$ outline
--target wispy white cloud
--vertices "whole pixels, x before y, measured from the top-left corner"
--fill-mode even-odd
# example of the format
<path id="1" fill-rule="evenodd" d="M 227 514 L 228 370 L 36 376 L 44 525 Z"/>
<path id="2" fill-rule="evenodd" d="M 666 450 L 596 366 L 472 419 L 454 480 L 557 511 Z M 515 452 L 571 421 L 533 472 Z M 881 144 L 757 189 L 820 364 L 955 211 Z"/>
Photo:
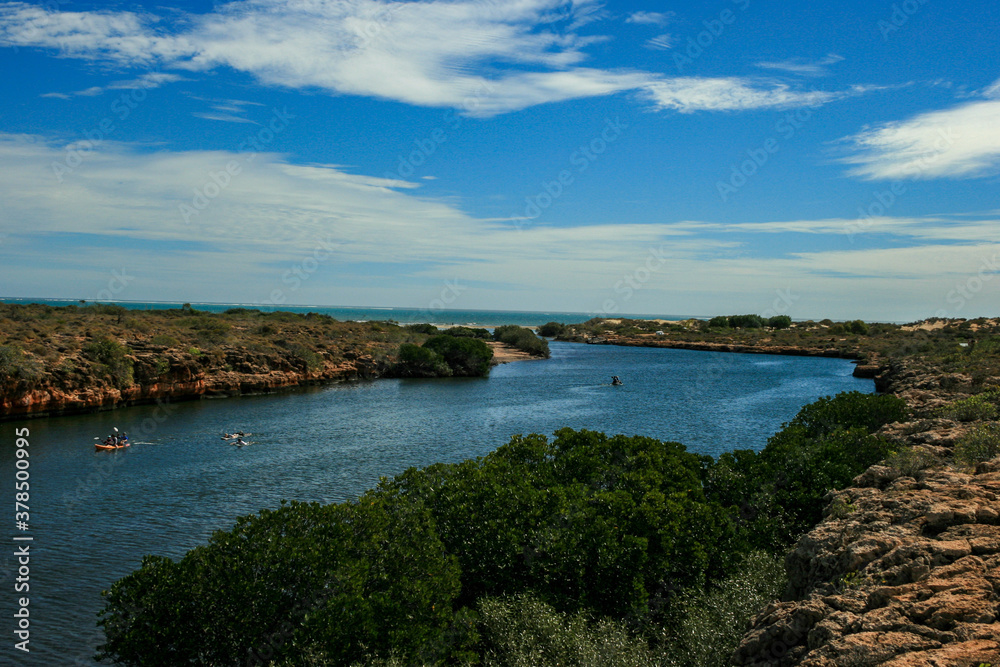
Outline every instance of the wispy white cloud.
<path id="1" fill-rule="evenodd" d="M 672 22 L 676 15 L 674 12 L 667 12 L 663 13 L 659 12 L 639 11 L 630 14 L 626 19 L 626 23 L 655 25 L 661 26 L 666 25 Z"/>
<path id="2" fill-rule="evenodd" d="M 921 216 L 917 217 L 867 216 L 862 219 L 854 218 L 834 218 L 810 220 L 791 220 L 744 223 L 729 223 L 687 222 L 678 224 L 676 228 L 689 230 L 693 233 L 756 234 L 807 234 L 846 238 L 849 242 L 863 234 L 880 234 L 905 239 L 938 243 L 947 242 L 962 244 L 1000 243 L 1000 218 L 996 211 L 982 213 Z"/>
<path id="3" fill-rule="evenodd" d="M 128 80 L 114 81 L 105 87 L 95 86 L 82 90 L 69 93 L 61 93 L 55 92 L 43 94 L 42 97 L 65 99 L 70 99 L 75 96 L 96 96 L 102 94 L 107 90 L 126 90 L 143 89 L 147 90 L 155 88 L 167 83 L 185 80 L 181 75 L 161 72 L 147 72 L 134 79 Z"/>
<path id="4" fill-rule="evenodd" d="M 655 72 L 587 67 L 587 48 L 606 38 L 579 34 L 578 27 L 607 17 L 600 4 L 593 0 L 523 0 L 502 3 L 471 0 L 400 2 L 381 0 L 326 0 L 322 2 L 292 2 L 288 0 L 245 0 L 226 3 L 205 14 L 189 15 L 168 25 L 153 15 L 130 12 L 51 12 L 21 2 L 0 4 L 0 45 L 48 48 L 63 57 L 84 58 L 131 68 L 140 66 L 194 72 L 226 67 L 251 74 L 267 85 L 382 98 L 423 106 L 456 108 L 471 116 L 488 116 L 554 102 L 640 90 L 659 107 L 689 111 L 815 105 L 837 98 L 838 94 L 795 91 L 786 86 L 726 78 L 669 78 Z M 626 19 L 633 23 L 661 25 L 671 20 L 670 13 L 638 12 Z M 670 48 L 670 37 L 663 34 L 646 44 L 655 48 Z M 179 78 L 179 74 L 159 74 L 161 83 Z"/>
<path id="5" fill-rule="evenodd" d="M 686 113 L 702 110 L 733 111 L 756 109 L 818 106 L 847 97 L 862 94 L 873 88 L 857 86 L 845 91 L 797 90 L 785 83 L 762 81 L 737 77 L 717 78 L 680 77 L 648 84 L 644 87 L 650 100 L 660 109 L 674 109 Z"/>
<path id="6" fill-rule="evenodd" d="M 668 33 L 665 33 L 652 38 L 646 41 L 645 46 L 648 48 L 656 50 L 668 50 L 673 47 L 674 39 L 672 35 Z"/>
<path id="7" fill-rule="evenodd" d="M 193 116 L 209 120 L 238 123 L 259 124 L 245 116 L 248 106 L 263 106 L 262 103 L 244 100 L 208 98 L 191 95 L 187 95 L 192 99 L 208 103 L 211 111 L 193 112 Z"/>
<path id="8" fill-rule="evenodd" d="M 924 113 L 903 121 L 894 122 L 867 129 L 846 139 L 856 154 L 844 159 L 845 163 L 857 165 L 848 172 L 852 175 L 873 180 L 952 178 L 971 178 L 994 174 L 1000 171 L 1000 98 L 1000 80 L 983 92 L 989 99 L 966 103 L 946 110 Z"/>
<path id="9" fill-rule="evenodd" d="M 757 67 L 785 71 L 793 74 L 811 76 L 818 76 L 826 74 L 829 66 L 845 59 L 841 56 L 831 53 L 825 57 L 816 61 L 812 61 L 802 58 L 793 58 L 782 61 L 772 62 L 763 62 L 757 63 Z"/>
<path id="10" fill-rule="evenodd" d="M 192 116 L 204 119 L 225 122 L 248 124 L 259 124 L 257 122 L 247 118 L 230 113 L 220 112 L 193 112 Z"/>
<path id="11" fill-rule="evenodd" d="M 156 71 L 144 73 L 134 79 L 111 82 L 106 88 L 114 90 L 120 89 L 149 89 L 156 88 L 165 84 L 170 83 L 187 80 L 183 76 L 176 74 Z"/>

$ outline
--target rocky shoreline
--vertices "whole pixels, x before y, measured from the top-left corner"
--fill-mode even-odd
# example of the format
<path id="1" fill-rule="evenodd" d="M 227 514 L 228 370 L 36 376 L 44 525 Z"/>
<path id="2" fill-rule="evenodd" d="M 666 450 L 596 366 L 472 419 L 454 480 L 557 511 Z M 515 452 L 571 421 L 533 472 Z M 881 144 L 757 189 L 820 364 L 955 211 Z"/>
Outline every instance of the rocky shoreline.
<path id="1" fill-rule="evenodd" d="M 150 383 L 137 383 L 121 389 L 110 383 L 56 372 L 49 375 L 45 383 L 5 393 L 0 399 L 0 420 L 7 420 L 86 413 L 137 405 L 277 392 L 307 385 L 363 379 L 377 376 L 378 364 L 373 357 L 346 352 L 342 361 L 323 360 L 322 368 L 311 368 L 293 358 L 272 354 L 260 354 L 238 348 L 226 349 L 221 361 L 155 346 L 143 346 L 132 342 L 132 359 L 138 372 L 155 363 L 166 363 L 169 369 Z"/>
<path id="2" fill-rule="evenodd" d="M 831 493 L 824 520 L 798 542 L 785 561 L 790 581 L 784 598 L 761 611 L 733 657 L 732 664 L 750 667 L 819 667 L 874 665 L 889 667 L 978 667 L 1000 663 L 1000 459 L 980 463 L 973 469 L 959 469 L 950 462 L 956 441 L 978 424 L 941 418 L 924 418 L 885 426 L 882 435 L 902 448 L 912 447 L 911 465 L 876 465 L 855 479 L 853 487 Z M 973 380 L 963 375 L 938 373 L 899 361 L 876 376 L 878 389 L 903 397 L 918 416 L 968 393 Z"/>
<path id="3" fill-rule="evenodd" d="M 151 382 L 137 383 L 124 388 L 85 375 L 54 372 L 48 375 L 45 382 L 13 388 L 0 396 L 0 421 L 88 413 L 138 405 L 273 393 L 290 390 L 303 386 L 362 380 L 378 379 L 385 371 L 388 363 L 369 354 L 347 351 L 337 359 L 322 358 L 320 367 L 311 367 L 293 355 L 253 352 L 241 347 L 226 347 L 219 358 L 199 356 L 166 347 L 130 342 L 130 356 L 137 374 L 156 379 Z M 494 355 L 494 365 L 538 358 L 499 342 L 490 342 Z M 157 364 L 166 364 L 167 370 L 159 375 L 151 369 Z"/>

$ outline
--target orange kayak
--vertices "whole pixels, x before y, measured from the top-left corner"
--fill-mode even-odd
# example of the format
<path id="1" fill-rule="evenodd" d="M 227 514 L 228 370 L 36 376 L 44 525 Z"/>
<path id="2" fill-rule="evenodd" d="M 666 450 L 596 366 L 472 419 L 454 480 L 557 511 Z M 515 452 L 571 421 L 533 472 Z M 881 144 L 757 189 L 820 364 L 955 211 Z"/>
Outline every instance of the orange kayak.
<path id="1" fill-rule="evenodd" d="M 114 450 L 129 447 L 131 443 L 126 443 L 122 445 L 116 445 L 118 446 L 113 445 L 95 444 L 95 448 L 98 450 Z"/>

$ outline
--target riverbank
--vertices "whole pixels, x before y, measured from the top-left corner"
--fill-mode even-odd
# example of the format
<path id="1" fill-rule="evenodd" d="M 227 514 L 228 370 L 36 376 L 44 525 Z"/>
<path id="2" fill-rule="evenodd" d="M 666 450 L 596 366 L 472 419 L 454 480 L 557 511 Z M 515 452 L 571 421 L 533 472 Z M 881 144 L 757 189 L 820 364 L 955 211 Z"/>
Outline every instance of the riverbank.
<path id="1" fill-rule="evenodd" d="M 300 386 L 378 378 L 395 363 L 401 343 L 423 344 L 437 329 L 420 326 L 402 326 L 393 322 L 340 322 L 326 315 L 232 309 L 223 313 L 210 313 L 189 309 L 134 311 L 115 306 L 55 307 L 44 305 L 0 305 L 0 420 L 85 413 L 135 405 L 279 392 Z M 503 363 L 532 357 L 501 343 L 495 343 L 493 363 Z"/>
<path id="2" fill-rule="evenodd" d="M 783 321 L 780 326 L 735 326 L 719 325 L 728 318 L 721 317 L 710 320 L 640 320 L 596 318 L 583 323 L 560 325 L 553 334 L 557 340 L 583 343 L 778 355 L 831 357 L 855 361 L 855 377 L 874 379 L 888 369 L 893 360 L 912 359 L 935 365 L 944 373 L 965 372 L 977 383 L 992 375 L 1000 377 L 1000 344 L 1000 318 L 979 318 L 974 320 L 933 318 L 905 325 L 882 323 L 815 321 L 795 322 Z M 757 317 L 742 316 L 728 320 Z"/>
<path id="3" fill-rule="evenodd" d="M 884 426 L 878 434 L 898 446 L 897 454 L 854 479 L 852 487 L 830 493 L 824 520 L 800 540 L 785 560 L 789 581 L 785 597 L 761 611 L 736 652 L 733 664 L 751 667 L 818 667 L 853 664 L 878 664 L 887 667 L 980 666 L 1000 661 L 1000 619 L 996 596 L 1000 585 L 1000 458 L 995 457 L 999 429 L 995 399 L 977 401 L 970 396 L 1000 386 L 1000 377 L 978 382 L 971 374 L 953 373 L 912 360 L 896 360 L 876 378 L 881 390 L 905 398 L 913 416 L 909 420 Z M 993 440 L 993 450 L 970 462 L 963 453 L 971 439 L 985 435 Z"/>
<path id="4" fill-rule="evenodd" d="M 903 326 L 856 323 L 789 323 L 785 329 L 713 327 L 698 321 L 662 322 L 609 319 L 568 326 L 559 334 L 562 339 L 594 344 L 804 356 L 840 357 L 856 361 L 855 376 L 874 379 L 878 391 L 904 398 L 912 417 L 883 427 L 878 434 L 896 446 L 896 454 L 857 477 L 851 487 L 829 493 L 824 519 L 804 536 L 786 557 L 788 587 L 782 599 L 761 610 L 733 656 L 733 664 L 749 667 L 831 667 L 835 665 L 876 664 L 891 667 L 981 666 L 1000 663 L 1000 472 L 1000 408 L 1000 320 L 944 320 L 936 318 Z M 970 443 L 977 443 L 977 458 L 969 460 Z"/>
<path id="5" fill-rule="evenodd" d="M 533 355 L 498 341 L 490 341 L 486 343 L 493 351 L 493 364 L 497 365 L 520 361 L 540 360 L 543 358 L 536 355 Z"/>

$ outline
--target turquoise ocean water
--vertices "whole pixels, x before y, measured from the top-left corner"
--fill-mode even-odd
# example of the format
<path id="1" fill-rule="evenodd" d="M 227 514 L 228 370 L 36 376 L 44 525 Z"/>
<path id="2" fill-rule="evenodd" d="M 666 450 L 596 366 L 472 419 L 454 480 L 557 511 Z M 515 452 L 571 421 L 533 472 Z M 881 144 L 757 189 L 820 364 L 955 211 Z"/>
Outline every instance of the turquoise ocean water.
<path id="1" fill-rule="evenodd" d="M 589 313 L 550 311 L 552 312 L 394 308 L 311 306 L 263 306 L 252 304 L 192 303 L 191 308 L 211 312 L 221 312 L 233 308 L 255 308 L 267 312 L 279 310 L 300 313 L 314 312 L 327 315 L 342 321 L 394 321 L 402 324 L 427 322 L 446 325 L 468 325 L 472 324 L 489 327 L 505 324 L 514 324 L 522 326 L 539 326 L 548 322 L 576 323 L 586 321 L 595 315 Z M 137 310 L 147 310 L 181 308 L 183 304 L 172 302 L 116 302 L 115 305 Z M 80 305 L 80 301 L 55 299 L 2 298 L 1 303 L 40 303 L 55 306 Z M 683 319 L 687 316 L 665 315 L 620 315 L 621 317 L 640 318 Z"/>

